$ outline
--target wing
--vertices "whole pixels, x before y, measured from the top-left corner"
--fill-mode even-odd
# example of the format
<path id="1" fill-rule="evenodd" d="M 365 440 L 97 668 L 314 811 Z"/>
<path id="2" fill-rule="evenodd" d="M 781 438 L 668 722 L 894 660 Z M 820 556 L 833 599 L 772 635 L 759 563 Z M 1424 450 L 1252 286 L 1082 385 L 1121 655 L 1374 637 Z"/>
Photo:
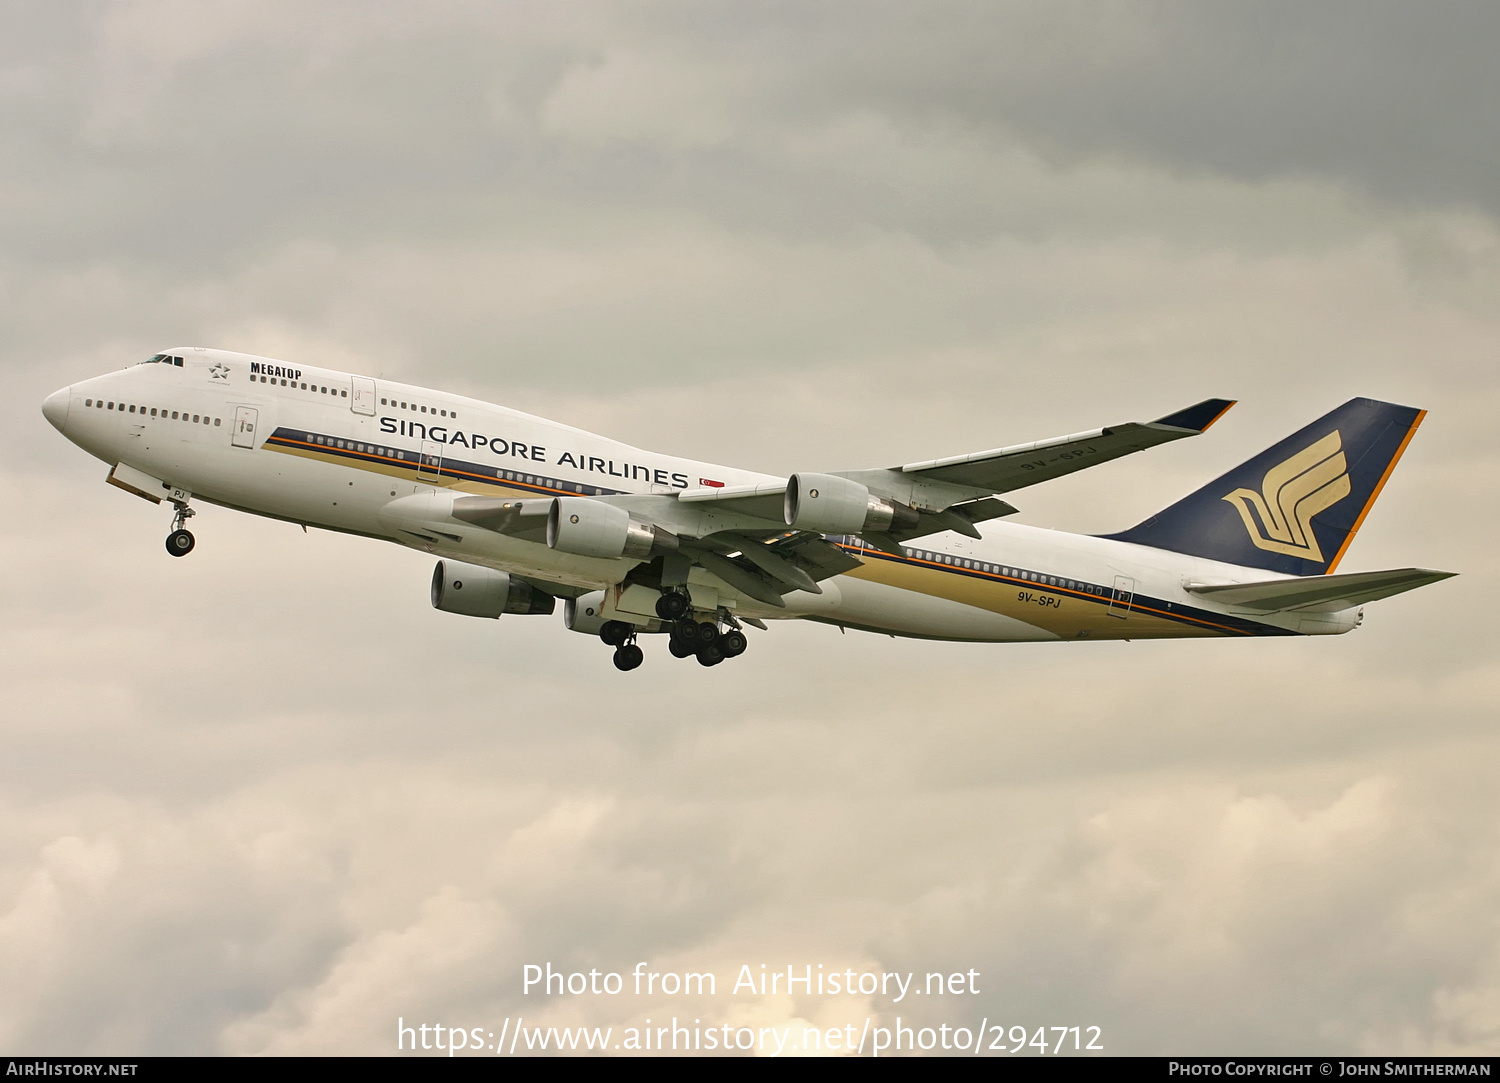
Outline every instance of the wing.
<path id="1" fill-rule="evenodd" d="M 1232 400 L 1211 399 L 1148 423 L 1126 423 L 1083 433 L 1038 442 L 910 464 L 900 468 L 903 473 L 994 493 L 1005 493 L 1052 479 L 1173 440 L 1201 434 L 1234 405 Z"/>
<path id="2" fill-rule="evenodd" d="M 676 552 L 738 590 L 771 606 L 783 606 L 782 596 L 796 590 L 820 593 L 819 581 L 855 568 L 862 562 L 824 535 L 857 534 L 873 547 L 899 553 L 902 542 L 943 531 L 980 536 L 975 524 L 1016 511 L 994 495 L 1048 480 L 1169 441 L 1201 434 L 1234 403 L 1214 398 L 1148 423 L 1129 423 L 1050 440 L 931 460 L 888 469 L 794 476 L 741 485 L 699 487 L 674 494 L 636 494 L 592 498 L 624 508 L 633 519 L 665 532 Z M 814 484 L 840 487 L 867 495 L 896 513 L 880 529 L 828 526 L 789 530 L 785 510 L 788 486 L 797 477 L 823 480 Z M 453 501 L 451 517 L 481 528 L 545 545 L 549 499 L 500 500 L 466 495 Z M 866 495 L 855 495 L 855 507 L 863 508 Z"/>
<path id="3" fill-rule="evenodd" d="M 664 527 L 674 535 L 679 553 L 746 595 L 773 606 L 783 607 L 782 595 L 798 589 L 820 594 L 819 581 L 857 567 L 862 562 L 813 532 L 787 530 L 779 511 L 785 482 L 772 495 L 776 510 L 756 508 L 766 514 L 748 514 L 742 507 L 723 509 L 706 517 L 691 511 L 685 515 L 677 498 L 661 495 L 631 495 L 598 499 L 619 504 L 640 518 Z M 477 496 L 460 496 L 452 500 L 450 515 L 456 520 L 522 540 L 545 543 L 550 499 L 501 499 Z M 537 580 L 532 584 L 547 592 L 567 596 L 570 589 Z"/>
<path id="4" fill-rule="evenodd" d="M 920 509 L 939 509 L 979 497 L 1004 493 L 1050 480 L 1167 442 L 1203 433 L 1234 404 L 1233 400 L 1209 399 L 1151 422 L 1130 422 L 1058 438 L 908 464 L 886 470 L 858 471 L 840 475 L 868 484 L 873 491 L 890 490 L 890 496 Z"/>
<path id="5" fill-rule="evenodd" d="M 460 496 L 453 500 L 451 514 L 454 518 L 488 530 L 525 540 L 545 543 L 547 519 L 552 500 L 545 498 L 519 499 L 502 499 L 480 496 Z"/>
<path id="6" fill-rule="evenodd" d="M 1210 399 L 1150 422 L 1129 422 L 1069 436 L 914 463 L 887 469 L 832 472 L 836 475 L 866 484 L 877 495 L 899 500 L 925 512 L 937 512 L 962 503 L 1023 488 L 1178 439 L 1202 434 L 1234 404 L 1234 400 Z M 688 489 L 677 495 L 680 502 L 712 505 L 773 521 L 780 519 L 786 480 L 745 485 Z M 1015 511 L 1007 503 L 996 501 L 968 509 L 967 522 L 972 523 Z M 950 522 L 934 529 L 964 529 Z"/>
<path id="7" fill-rule="evenodd" d="M 822 594 L 818 582 L 860 566 L 862 561 L 813 532 L 783 531 L 769 537 L 759 537 L 756 532 L 728 531 L 681 543 L 681 552 L 691 560 L 746 595 L 778 608 L 784 607 L 783 595 L 799 590 Z"/>
<path id="8" fill-rule="evenodd" d="M 889 530 L 858 532 L 877 548 L 898 552 L 901 542 L 943 531 L 954 531 L 976 538 L 981 537 L 974 524 L 1016 512 L 1016 507 L 993 496 L 1049 480 L 1167 442 L 1203 433 L 1234 404 L 1232 400 L 1210 399 L 1148 423 L 1130 422 L 1054 439 L 909 464 L 887 469 L 835 472 L 835 476 L 858 482 L 878 497 L 898 502 L 916 514 L 917 520 Z M 678 495 L 679 503 L 711 507 L 773 522 L 780 519 L 787 481 L 686 490 Z"/>

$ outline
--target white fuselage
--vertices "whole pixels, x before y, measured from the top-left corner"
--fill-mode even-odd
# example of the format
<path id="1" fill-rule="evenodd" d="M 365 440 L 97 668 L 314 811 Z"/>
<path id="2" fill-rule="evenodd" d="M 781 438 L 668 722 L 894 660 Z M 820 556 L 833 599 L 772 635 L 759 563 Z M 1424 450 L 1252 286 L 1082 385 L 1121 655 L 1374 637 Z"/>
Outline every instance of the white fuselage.
<path id="1" fill-rule="evenodd" d="M 43 411 L 69 439 L 111 466 L 196 499 L 307 525 L 396 541 L 440 556 L 566 586 L 607 591 L 621 584 L 639 561 L 576 556 L 490 530 L 463 527 L 415 535 L 406 528 L 424 499 L 456 492 L 504 497 L 662 495 L 705 486 L 775 483 L 776 477 L 648 451 L 494 404 L 425 388 L 210 349 L 172 350 L 167 362 L 141 364 L 71 385 L 50 398 Z M 870 549 L 851 536 L 831 539 L 862 560 L 862 566 L 823 583 L 823 594 L 794 591 L 781 609 L 753 600 L 697 567 L 692 584 L 741 617 L 806 618 L 888 634 L 976 641 L 1025 641 L 1343 632 L 1357 624 L 1356 613 L 1262 616 L 1207 602 L 1184 589 L 1189 581 L 1228 583 L 1267 578 L 1265 573 L 1138 545 L 992 521 L 979 541 L 947 533 L 914 540 L 901 558 Z"/>

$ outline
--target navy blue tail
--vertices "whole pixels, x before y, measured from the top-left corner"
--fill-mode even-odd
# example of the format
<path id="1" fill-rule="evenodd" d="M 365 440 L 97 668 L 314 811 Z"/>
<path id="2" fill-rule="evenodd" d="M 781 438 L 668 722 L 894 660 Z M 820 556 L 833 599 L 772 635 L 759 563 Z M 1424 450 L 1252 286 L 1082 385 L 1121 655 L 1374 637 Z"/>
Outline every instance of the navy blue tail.
<path id="1" fill-rule="evenodd" d="M 1269 571 L 1299 575 L 1325 574 L 1334 570 L 1426 412 L 1360 397 L 1352 400 L 1245 463 L 1131 529 L 1109 538 Z"/>

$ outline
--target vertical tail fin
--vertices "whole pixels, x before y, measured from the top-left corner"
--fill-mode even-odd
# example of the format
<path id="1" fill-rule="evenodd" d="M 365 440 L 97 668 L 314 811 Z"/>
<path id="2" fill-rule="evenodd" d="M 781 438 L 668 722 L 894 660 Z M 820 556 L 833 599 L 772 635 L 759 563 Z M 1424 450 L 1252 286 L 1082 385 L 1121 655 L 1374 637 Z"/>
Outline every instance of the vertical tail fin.
<path id="1" fill-rule="evenodd" d="M 1357 397 L 1226 474 L 1131 529 L 1110 538 L 1270 571 L 1298 575 L 1326 574 L 1335 569 L 1424 416 L 1426 411 Z"/>

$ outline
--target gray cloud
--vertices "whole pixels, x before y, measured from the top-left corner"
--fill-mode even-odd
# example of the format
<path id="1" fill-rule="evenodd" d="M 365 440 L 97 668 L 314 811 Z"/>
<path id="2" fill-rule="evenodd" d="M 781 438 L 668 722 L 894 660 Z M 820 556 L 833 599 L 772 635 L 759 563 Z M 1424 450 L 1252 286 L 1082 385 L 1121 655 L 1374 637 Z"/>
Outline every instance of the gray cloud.
<path id="1" fill-rule="evenodd" d="M 0 1042 L 12 1052 L 387 1052 L 399 1017 L 481 1028 L 509 1017 L 624 1025 L 674 1012 L 739 1023 L 907 1020 L 1102 1025 L 1110 1051 L 1493 1052 L 1500 982 L 1496 911 L 1492 608 L 1497 240 L 1486 8 L 1130 5 L 217 5 L 140 2 L 89 6 L 11 5 L 0 41 L 0 272 L 4 537 L 0 805 Z M 1358 633 L 1329 641 L 973 647 L 774 626 L 735 667 L 678 667 L 659 651 L 623 680 L 596 644 L 545 619 L 464 620 L 428 609 L 421 555 L 205 507 L 190 561 L 165 558 L 162 512 L 100 483 L 105 470 L 50 431 L 36 407 L 54 387 L 189 340 L 462 390 L 668 451 L 779 471 L 899 462 L 1152 416 L 1214 393 L 1246 400 L 1208 435 L 1017 495 L 1027 521 L 1087 532 L 1124 527 L 1353 394 L 1379 395 L 1433 411 L 1349 554 L 1358 567 L 1446 566 L 1464 578 L 1372 606 Z M 519 993 L 519 966 L 548 959 L 565 966 L 709 968 L 728 979 L 743 962 L 983 972 L 982 996 L 945 1004 L 794 998 L 539 1000 Z"/>

